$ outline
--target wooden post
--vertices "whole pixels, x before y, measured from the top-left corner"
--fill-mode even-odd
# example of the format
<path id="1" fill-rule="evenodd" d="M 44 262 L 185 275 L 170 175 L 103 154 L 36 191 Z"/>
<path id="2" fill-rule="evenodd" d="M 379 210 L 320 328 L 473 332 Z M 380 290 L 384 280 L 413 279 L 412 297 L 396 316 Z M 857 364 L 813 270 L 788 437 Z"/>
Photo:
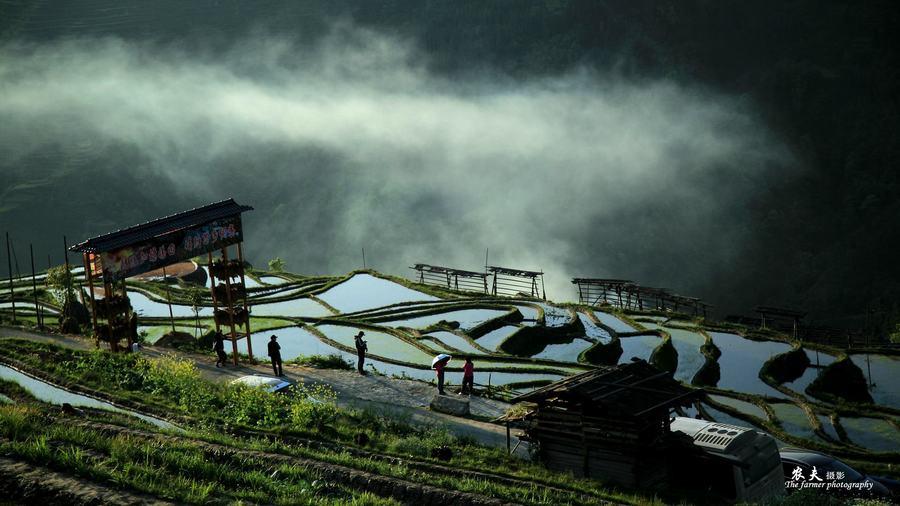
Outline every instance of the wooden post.
<path id="1" fill-rule="evenodd" d="M 36 278 L 34 262 L 33 248 L 33 244 L 29 244 L 31 265 L 32 271 L 32 278 L 33 294 L 35 309 L 37 324 L 39 328 L 43 328 L 42 317 L 40 306 L 38 304 L 38 299 L 36 289 Z"/>
<path id="2" fill-rule="evenodd" d="M 207 272 L 210 278 L 210 285 L 211 293 L 213 304 L 213 318 L 217 334 L 220 332 L 220 326 L 218 320 L 215 316 L 218 309 L 218 304 L 215 289 L 216 288 L 215 277 L 212 273 L 212 269 L 213 259 L 212 254 L 210 251 L 208 254 L 208 259 Z"/>
<path id="3" fill-rule="evenodd" d="M 83 259 L 85 267 L 85 271 L 88 283 L 90 300 L 91 300 L 92 323 L 93 327 L 92 327 L 94 336 L 97 337 L 97 318 L 96 305 L 93 280 L 93 265 L 91 261 L 91 254 L 87 252 L 83 252 Z"/>
<path id="4" fill-rule="evenodd" d="M 12 264 L 10 252 L 10 243 L 9 234 L 7 231 L 6 236 L 6 245 L 8 261 L 9 285 L 9 289 L 10 297 L 12 305 L 12 322 L 15 323 L 16 321 L 16 317 L 15 298 L 13 288 L 13 281 Z"/>
<path id="5" fill-rule="evenodd" d="M 234 319 L 234 308 L 231 293 L 231 276 L 226 274 L 225 279 L 229 318 L 230 328 L 231 329 L 230 333 L 233 346 L 233 361 L 234 365 L 238 365 L 238 353 L 237 340 Z M 222 255 L 223 265 L 227 266 L 229 262 L 227 248 L 227 246 L 221 249 Z"/>
<path id="6" fill-rule="evenodd" d="M 174 339 L 176 330 L 175 331 L 174 319 L 171 301 L 170 290 L 168 284 L 166 280 L 166 271 L 165 266 L 162 267 L 163 277 L 163 283 L 166 288 L 166 295 L 168 307 L 170 315 L 170 320 L 173 336 Z"/>
<path id="7" fill-rule="evenodd" d="M 245 323 L 245 335 L 249 359 L 253 358 L 252 346 L 250 336 L 251 335 L 250 316 L 247 300 L 246 285 L 243 267 L 244 263 L 244 258 L 242 252 L 242 247 L 241 243 L 237 243 L 238 258 L 242 267 L 240 273 L 241 282 L 244 287 L 245 293 L 243 300 L 243 305 L 244 309 L 247 313 L 247 319 Z"/>
<path id="8" fill-rule="evenodd" d="M 511 452 L 511 439 L 510 422 L 507 418 L 506 423 L 506 443 L 507 453 L 510 454 Z"/>

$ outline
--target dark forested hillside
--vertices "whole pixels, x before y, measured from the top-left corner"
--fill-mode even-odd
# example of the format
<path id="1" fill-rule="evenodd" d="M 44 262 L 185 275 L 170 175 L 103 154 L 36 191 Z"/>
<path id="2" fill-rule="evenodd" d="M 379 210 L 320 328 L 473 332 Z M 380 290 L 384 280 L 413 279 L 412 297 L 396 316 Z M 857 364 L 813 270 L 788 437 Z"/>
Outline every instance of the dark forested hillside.
<path id="1" fill-rule="evenodd" d="M 900 9 L 895 2 L 739 1 L 452 1 L 274 1 L 203 0 L 191 1 L 95 0 L 0 2 L 0 36 L 5 44 L 36 45 L 74 38 L 116 37 L 169 46 L 211 57 L 232 50 L 235 41 L 273 33 L 313 45 L 336 23 L 346 23 L 413 40 L 429 71 L 458 84 L 488 80 L 507 82 L 551 77 L 570 72 L 595 72 L 631 81 L 666 80 L 744 99 L 794 154 L 798 170 L 782 177 L 769 172 L 766 192 L 746 202 L 742 220 L 724 226 L 745 231 L 748 239 L 728 266 L 712 269 L 702 283 L 661 276 L 676 289 L 687 287 L 718 306 L 720 313 L 744 311 L 756 304 L 782 304 L 806 309 L 821 324 L 863 327 L 883 333 L 900 319 L 900 270 L 897 251 L 900 246 L 900 177 L 898 173 L 898 45 L 894 43 Z M 21 161 L 14 168 L 0 159 L 0 223 L 20 237 L 40 243 L 21 222 L 41 189 L 17 197 L 11 189 L 27 180 Z M 121 225 L 169 208 L 172 203 L 136 193 L 122 209 Z M 626 260 L 620 265 L 580 265 L 579 273 L 625 270 Z M 28 159 L 37 166 L 63 165 L 50 154 Z M 47 245 L 74 222 L 61 220 Z M 716 180 L 712 187 L 729 185 L 729 179 Z M 89 213 L 90 204 L 70 204 Z M 144 164 L 126 152 L 121 158 Z M 121 175 L 124 187 L 135 183 Z M 670 254 L 656 249 L 647 255 Z M 588 247 L 607 247 L 601 241 Z M 189 202 L 183 194 L 175 202 Z M 315 161 L 316 153 L 302 155 Z M 93 159 L 94 166 L 109 162 Z"/>

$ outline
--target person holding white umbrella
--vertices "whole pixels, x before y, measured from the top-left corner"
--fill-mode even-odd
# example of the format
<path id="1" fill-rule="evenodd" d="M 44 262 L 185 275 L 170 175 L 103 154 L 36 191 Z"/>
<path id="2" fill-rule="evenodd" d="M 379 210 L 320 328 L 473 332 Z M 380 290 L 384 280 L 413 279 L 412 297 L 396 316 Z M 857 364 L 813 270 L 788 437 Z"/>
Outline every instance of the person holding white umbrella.
<path id="1" fill-rule="evenodd" d="M 432 366 L 436 371 L 437 374 L 438 390 L 439 395 L 446 395 L 443 388 L 444 382 L 444 370 L 447 364 L 452 358 L 450 354 L 439 354 L 432 360 Z"/>

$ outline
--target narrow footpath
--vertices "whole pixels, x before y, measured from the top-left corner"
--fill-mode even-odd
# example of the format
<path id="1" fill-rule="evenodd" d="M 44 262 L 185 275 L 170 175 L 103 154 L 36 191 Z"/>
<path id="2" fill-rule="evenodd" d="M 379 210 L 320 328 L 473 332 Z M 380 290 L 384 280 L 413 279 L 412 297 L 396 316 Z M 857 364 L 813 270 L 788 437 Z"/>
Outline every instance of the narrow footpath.
<path id="1" fill-rule="evenodd" d="M 431 411 L 428 407 L 435 392 L 435 387 L 419 381 L 392 378 L 373 374 L 360 375 L 354 371 L 311 368 L 286 364 L 283 369 L 287 380 L 293 383 L 313 384 L 318 383 L 327 384 L 336 392 L 338 405 L 345 408 L 367 409 L 376 413 L 390 416 L 414 425 L 443 427 L 455 435 L 470 437 L 484 445 L 505 448 L 507 443 L 505 426 L 468 418 L 462 418 Z M 181 352 L 167 348 L 147 346 L 141 352 L 150 357 L 172 354 L 192 360 L 204 378 L 217 382 L 231 381 L 245 375 L 252 374 L 272 375 L 271 366 L 266 362 L 258 365 L 246 364 L 216 368 L 213 352 L 207 355 Z M 0 339 L 15 338 L 48 343 L 80 350 L 94 349 L 93 341 L 79 336 L 55 334 L 4 326 L 0 326 Z M 501 401 L 472 396 L 470 407 L 472 414 L 480 418 L 494 418 L 503 414 L 510 405 Z M 517 455 L 527 458 L 527 449 L 523 443 L 516 451 Z M 515 447 L 519 441 L 513 434 L 511 444 Z"/>

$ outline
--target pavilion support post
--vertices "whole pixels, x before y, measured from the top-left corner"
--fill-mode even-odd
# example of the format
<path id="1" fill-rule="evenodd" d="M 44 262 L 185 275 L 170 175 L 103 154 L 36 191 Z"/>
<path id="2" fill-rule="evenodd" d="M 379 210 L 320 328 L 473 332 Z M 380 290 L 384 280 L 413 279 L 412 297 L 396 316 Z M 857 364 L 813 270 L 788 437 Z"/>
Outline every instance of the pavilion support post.
<path id="1" fill-rule="evenodd" d="M 231 276 L 226 274 L 225 278 L 226 290 L 226 301 L 228 305 L 229 320 L 230 326 L 230 332 L 233 348 L 233 361 L 234 365 L 238 365 L 238 355 L 237 338 L 234 320 L 234 308 L 231 291 Z M 228 254 L 228 248 L 227 246 L 221 249 L 223 264 L 227 266 L 229 261 Z"/>
<path id="2" fill-rule="evenodd" d="M 541 291 L 543 296 L 543 300 L 547 300 L 545 287 L 543 275 L 541 275 Z"/>
<path id="3" fill-rule="evenodd" d="M 243 299 L 243 307 L 247 314 L 247 318 L 245 324 L 245 335 L 249 359 L 253 359 L 252 346 L 250 336 L 251 332 L 249 307 L 247 301 L 245 277 L 243 268 L 244 260 L 241 243 L 237 243 L 238 258 L 242 267 L 240 273 L 241 282 L 245 290 L 245 295 Z"/>
<path id="4" fill-rule="evenodd" d="M 109 334 L 109 343 L 110 351 L 114 352 L 118 351 L 118 341 L 113 334 L 112 329 L 112 317 L 109 305 L 109 297 L 113 292 L 113 288 L 112 284 L 108 283 L 104 277 L 104 298 L 103 300 L 106 313 L 107 330 Z"/>
<path id="5" fill-rule="evenodd" d="M 93 275 L 93 271 L 90 257 L 91 253 L 84 252 L 83 255 L 86 276 L 88 283 L 90 302 L 91 300 L 92 326 L 93 334 L 96 340 L 98 336 L 97 323 L 97 318 L 96 303 L 94 291 Z M 99 342 L 95 343 L 100 347 L 99 346 Z"/>
<path id="6" fill-rule="evenodd" d="M 166 295 L 168 308 L 170 316 L 170 321 L 173 337 L 174 338 L 176 331 L 174 321 L 173 311 L 172 307 L 170 290 L 166 278 L 167 278 L 165 266 L 162 267 L 163 278 L 163 282 L 166 288 Z"/>
<path id="7" fill-rule="evenodd" d="M 212 254 L 210 251 L 208 254 L 208 261 L 207 272 L 210 278 L 210 283 L 211 295 L 213 303 L 213 318 L 217 334 L 220 332 L 220 326 L 217 318 L 215 318 L 215 315 L 218 310 L 218 303 L 215 291 L 216 286 L 215 277 L 212 273 L 212 269 L 213 259 Z"/>

